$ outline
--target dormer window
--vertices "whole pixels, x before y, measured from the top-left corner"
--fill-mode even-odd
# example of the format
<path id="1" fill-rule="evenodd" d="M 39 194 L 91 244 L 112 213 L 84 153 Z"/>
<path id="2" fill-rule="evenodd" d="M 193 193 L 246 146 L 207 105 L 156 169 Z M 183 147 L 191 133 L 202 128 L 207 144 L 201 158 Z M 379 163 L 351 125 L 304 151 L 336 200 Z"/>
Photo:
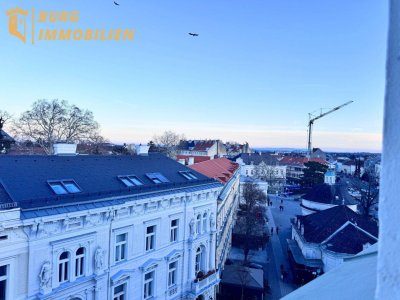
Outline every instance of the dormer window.
<path id="1" fill-rule="evenodd" d="M 81 191 L 75 182 L 71 181 L 63 181 L 64 186 L 70 194 L 71 193 L 77 193 Z"/>
<path id="2" fill-rule="evenodd" d="M 139 186 L 143 185 L 143 183 L 137 176 L 133 175 L 128 175 L 126 176 L 118 176 L 119 179 L 128 187 Z"/>
<path id="3" fill-rule="evenodd" d="M 78 193 L 82 191 L 79 186 L 78 186 L 74 180 L 61 180 L 57 181 L 49 181 L 48 183 L 49 185 L 52 189 L 54 193 L 58 195 Z"/>
<path id="4" fill-rule="evenodd" d="M 61 183 L 62 182 L 52 182 L 54 183 L 49 183 L 50 186 L 54 192 L 55 193 L 58 195 L 64 194 L 68 194 L 67 190 L 64 187 Z"/>
<path id="5" fill-rule="evenodd" d="M 193 180 L 198 179 L 192 172 L 188 171 L 180 171 L 179 173 L 184 177 L 189 180 Z"/>
<path id="6" fill-rule="evenodd" d="M 160 173 L 146 173 L 146 176 L 156 184 L 164 183 L 168 183 L 169 181 L 165 176 Z"/>

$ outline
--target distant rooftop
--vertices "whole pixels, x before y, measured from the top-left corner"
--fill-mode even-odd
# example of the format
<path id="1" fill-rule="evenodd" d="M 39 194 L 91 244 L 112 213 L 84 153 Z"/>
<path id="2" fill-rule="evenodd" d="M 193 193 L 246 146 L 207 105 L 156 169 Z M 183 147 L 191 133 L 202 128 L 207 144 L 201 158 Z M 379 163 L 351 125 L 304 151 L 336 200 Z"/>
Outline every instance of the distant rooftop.
<path id="1" fill-rule="evenodd" d="M 235 172 L 239 167 L 239 165 L 225 158 L 216 158 L 218 159 L 208 160 L 203 162 L 195 163 L 194 165 L 188 166 L 192 169 L 206 176 L 216 179 L 222 183 L 226 183 L 233 176 Z"/>
<path id="2" fill-rule="evenodd" d="M 363 216 L 356 213 L 345 205 L 340 205 L 305 216 L 297 216 L 297 220 L 304 229 L 304 238 L 307 242 L 319 244 L 324 241 L 329 250 L 342 253 L 354 254 L 362 251 L 363 245 L 367 243 L 371 244 L 376 243 L 378 235 L 378 229 L 377 224 L 373 221 L 368 220 Z M 297 224 L 292 225 L 297 227 Z"/>

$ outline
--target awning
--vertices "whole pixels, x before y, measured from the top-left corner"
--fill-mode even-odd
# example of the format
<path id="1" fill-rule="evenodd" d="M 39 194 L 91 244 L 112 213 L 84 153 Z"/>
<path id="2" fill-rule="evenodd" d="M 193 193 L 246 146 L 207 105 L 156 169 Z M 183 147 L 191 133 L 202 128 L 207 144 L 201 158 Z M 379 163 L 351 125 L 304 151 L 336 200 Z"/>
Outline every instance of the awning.
<path id="1" fill-rule="evenodd" d="M 296 241 L 289 239 L 287 239 L 288 246 L 296 263 L 297 264 L 302 265 L 313 268 L 322 268 L 323 266 L 322 260 L 318 259 L 306 259 L 303 255 L 303 254 Z"/>

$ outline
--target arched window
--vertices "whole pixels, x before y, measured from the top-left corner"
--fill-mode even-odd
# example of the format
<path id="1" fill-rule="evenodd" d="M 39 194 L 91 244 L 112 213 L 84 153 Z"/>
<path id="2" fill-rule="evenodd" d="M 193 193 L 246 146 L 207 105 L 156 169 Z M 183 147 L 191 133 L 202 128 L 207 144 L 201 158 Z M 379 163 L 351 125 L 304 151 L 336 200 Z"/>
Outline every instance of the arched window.
<path id="1" fill-rule="evenodd" d="M 202 215 L 198 214 L 196 220 L 196 233 L 199 234 L 201 233 L 201 216 Z"/>
<path id="2" fill-rule="evenodd" d="M 206 211 L 203 215 L 203 232 L 207 232 L 207 214 Z"/>
<path id="3" fill-rule="evenodd" d="M 84 271 L 85 255 L 85 251 L 84 247 L 81 247 L 77 249 L 75 259 L 75 277 L 80 277 L 84 275 Z"/>
<path id="4" fill-rule="evenodd" d="M 204 255 L 202 247 L 198 247 L 196 251 L 195 262 L 195 271 L 196 277 L 201 270 L 202 272 L 203 257 Z"/>
<path id="5" fill-rule="evenodd" d="M 69 262 L 70 256 L 69 252 L 65 251 L 61 253 L 59 257 L 59 260 L 58 267 L 59 265 L 58 274 L 59 283 L 61 283 L 66 282 L 69 278 Z"/>

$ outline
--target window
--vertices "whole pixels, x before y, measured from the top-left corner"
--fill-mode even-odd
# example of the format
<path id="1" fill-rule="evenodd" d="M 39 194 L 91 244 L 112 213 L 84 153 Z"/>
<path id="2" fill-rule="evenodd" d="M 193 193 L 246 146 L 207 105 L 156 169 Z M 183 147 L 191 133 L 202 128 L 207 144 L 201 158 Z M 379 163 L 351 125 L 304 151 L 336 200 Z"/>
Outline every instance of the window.
<path id="1" fill-rule="evenodd" d="M 193 180 L 198 179 L 192 172 L 188 171 L 180 171 L 179 173 L 184 177 L 189 180 Z"/>
<path id="2" fill-rule="evenodd" d="M 163 183 L 167 183 L 170 181 L 167 178 L 160 173 L 146 173 L 146 176 L 155 183 L 158 184 Z"/>
<path id="3" fill-rule="evenodd" d="M 146 251 L 149 251 L 154 249 L 155 247 L 155 232 L 156 226 L 154 225 L 146 228 Z"/>
<path id="4" fill-rule="evenodd" d="M 197 215 L 196 222 L 196 233 L 199 234 L 201 233 L 201 215 L 199 215 L 201 214 Z"/>
<path id="5" fill-rule="evenodd" d="M 84 264 L 85 250 L 83 247 L 79 247 L 81 248 L 77 249 L 75 257 L 75 277 L 80 277 L 84 275 Z"/>
<path id="6" fill-rule="evenodd" d="M 61 253 L 59 258 L 59 262 L 58 267 L 59 265 L 58 274 L 58 279 L 59 283 L 61 283 L 66 282 L 69 278 L 69 262 L 70 256 L 69 252 L 65 251 Z"/>
<path id="7" fill-rule="evenodd" d="M 71 181 L 63 181 L 64 186 L 68 192 L 69 193 L 76 193 L 80 192 L 80 190 L 76 184 L 75 182 Z"/>
<path id="8" fill-rule="evenodd" d="M 120 261 L 125 260 L 126 256 L 126 249 L 127 239 L 127 235 L 125 232 L 124 234 L 120 234 L 116 235 L 115 257 L 115 262 L 119 262 Z"/>
<path id="9" fill-rule="evenodd" d="M 177 280 L 177 261 L 176 261 L 169 263 L 168 276 L 168 287 L 170 287 L 176 284 Z"/>
<path id="10" fill-rule="evenodd" d="M 144 277 L 144 299 L 148 299 L 154 296 L 154 271 L 152 271 L 147 273 L 146 273 Z"/>
<path id="11" fill-rule="evenodd" d="M 136 186 L 140 186 L 144 184 L 143 183 L 137 176 L 133 175 L 129 175 L 125 176 L 119 176 L 118 178 L 128 187 Z"/>
<path id="12" fill-rule="evenodd" d="M 203 215 L 203 232 L 207 232 L 207 214 L 206 211 Z"/>
<path id="13" fill-rule="evenodd" d="M 175 219 L 171 221 L 170 236 L 170 242 L 174 242 L 177 241 L 178 237 L 178 219 Z"/>
<path id="14" fill-rule="evenodd" d="M 114 287 L 114 291 L 113 300 L 123 300 L 127 299 L 124 297 L 126 296 L 125 292 L 126 288 L 126 284 L 125 283 Z"/>
<path id="15" fill-rule="evenodd" d="M 62 180 L 58 181 L 49 181 L 48 183 L 49 185 L 52 189 L 55 194 L 60 195 L 72 193 L 77 193 L 81 192 L 81 190 L 74 180 Z"/>
<path id="16" fill-rule="evenodd" d="M 195 273 L 197 276 L 197 273 L 201 271 L 203 256 L 203 252 L 201 247 L 198 247 L 196 251 L 195 262 Z"/>
<path id="17" fill-rule="evenodd" d="M 50 186 L 57 195 L 66 194 L 68 193 L 66 189 L 65 189 L 61 183 L 57 183 L 53 182 L 55 183 L 49 183 Z"/>
<path id="18" fill-rule="evenodd" d="M 7 287 L 7 281 L 8 277 L 7 270 L 7 265 L 2 265 L 4 266 L 0 266 L 0 298 L 1 300 L 5 300 L 6 299 Z"/>

